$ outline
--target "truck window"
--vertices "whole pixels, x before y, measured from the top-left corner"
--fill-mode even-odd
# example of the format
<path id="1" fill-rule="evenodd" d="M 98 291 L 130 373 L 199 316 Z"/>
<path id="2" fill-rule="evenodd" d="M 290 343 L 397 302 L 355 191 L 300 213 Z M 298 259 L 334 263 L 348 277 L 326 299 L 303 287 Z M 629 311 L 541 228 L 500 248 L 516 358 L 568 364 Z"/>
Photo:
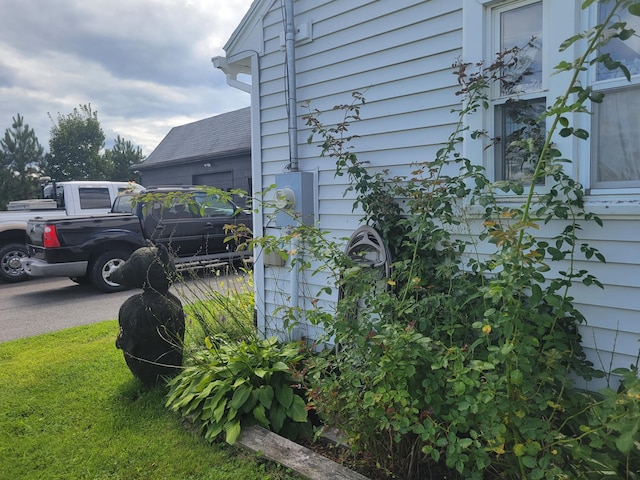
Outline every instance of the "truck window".
<path id="1" fill-rule="evenodd" d="M 233 217 L 235 210 L 231 204 L 218 200 L 213 202 L 209 202 L 205 204 L 204 211 L 206 217 Z"/>
<path id="2" fill-rule="evenodd" d="M 133 195 L 124 193 L 119 195 L 115 200 L 112 209 L 112 213 L 132 213 L 133 207 L 132 205 Z"/>
<path id="3" fill-rule="evenodd" d="M 195 197 L 201 208 L 204 208 L 203 212 L 205 217 L 233 217 L 235 212 L 235 207 L 230 203 L 221 199 L 221 198 L 216 195 L 196 195 Z"/>
<path id="4" fill-rule="evenodd" d="M 56 202 L 58 208 L 64 208 L 65 205 L 64 200 L 64 189 L 61 185 L 56 185 L 55 194 L 54 196 L 53 185 L 49 184 L 43 188 L 43 199 L 51 199 L 55 198 Z"/>
<path id="5" fill-rule="evenodd" d="M 97 209 L 102 208 L 111 209 L 111 199 L 109 191 L 107 188 L 87 188 L 79 187 L 79 193 L 80 205 L 82 209 Z"/>
<path id="6" fill-rule="evenodd" d="M 58 208 L 65 208 L 64 193 L 64 187 L 59 185 L 56 185 L 56 200 Z"/>
<path id="7" fill-rule="evenodd" d="M 186 218 L 194 218 L 195 215 L 187 209 L 184 205 L 180 205 L 175 203 L 168 205 L 162 202 L 154 201 L 149 212 L 147 205 L 142 210 L 150 213 L 151 216 L 159 220 L 173 219 Z"/>

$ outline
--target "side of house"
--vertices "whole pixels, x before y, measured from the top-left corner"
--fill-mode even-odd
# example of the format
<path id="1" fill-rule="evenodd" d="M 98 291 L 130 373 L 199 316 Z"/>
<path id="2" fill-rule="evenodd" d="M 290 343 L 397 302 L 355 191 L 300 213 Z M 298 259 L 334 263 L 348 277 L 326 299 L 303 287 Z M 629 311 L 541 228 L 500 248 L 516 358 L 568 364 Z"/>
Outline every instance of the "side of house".
<path id="1" fill-rule="evenodd" d="M 295 30 L 295 86 L 298 169 L 312 176 L 314 220 L 336 238 L 347 238 L 359 225 L 360 214 L 352 210 L 353 198 L 345 194 L 346 177 L 334 177 L 335 165 L 330 158 L 320 158 L 318 145 L 306 143 L 310 133 L 302 119 L 306 107 L 319 110 L 321 123 L 332 126 L 342 120 L 342 113 L 332 106 L 351 102 L 351 92 L 362 92 L 366 99 L 361 121 L 351 125 L 349 133 L 359 136 L 351 143 L 360 160 L 368 161 L 373 171 L 388 170 L 390 175 L 408 174 L 412 163 L 430 160 L 451 132 L 457 119 L 451 110 L 459 106 L 458 87 L 451 65 L 458 60 L 491 63 L 495 52 L 517 45 L 528 46 L 526 63 L 512 90 L 492 90 L 489 109 L 469 119 L 469 127 L 510 139 L 518 125 L 509 121 L 511 100 L 522 100 L 535 110 L 552 104 L 568 80 L 567 75 L 551 75 L 553 67 L 562 60 L 572 60 L 580 51 L 580 42 L 558 54 L 562 40 L 594 24 L 607 12 L 597 3 L 582 11 L 581 1 L 519 0 L 507 1 L 473 0 L 327 1 L 299 0 L 293 2 Z M 606 92 L 614 103 L 610 106 L 596 106 L 595 115 L 569 119 L 592 134 L 589 141 L 579 141 L 575 137 L 557 138 L 557 147 L 572 161 L 571 174 L 588 188 L 588 208 L 600 214 L 605 226 L 585 225 L 581 238 L 601 250 L 609 262 L 602 264 L 578 260 L 605 284 L 605 289 L 576 287 L 572 294 L 590 324 L 581 331 L 591 360 L 605 370 L 636 363 L 640 335 L 640 221 L 640 175 L 635 173 L 640 146 L 630 126 L 638 123 L 637 90 L 621 78 L 596 70 L 584 72 L 582 81 Z M 252 94 L 253 174 L 255 192 L 282 181 L 290 161 L 288 112 L 291 96 L 286 53 L 286 19 L 282 1 L 264 0 L 255 2 L 226 45 L 226 58 L 216 60 L 233 85 L 238 85 L 239 74 L 249 74 L 252 81 L 241 86 Z M 282 333 L 282 322 L 274 311 L 282 304 L 308 305 L 328 279 L 273 265 L 258 255 L 255 266 L 256 301 L 259 325 L 266 334 Z M 485 166 L 492 179 L 507 179 L 526 174 L 527 165 L 513 163 L 507 149 L 487 149 L 486 143 L 466 141 L 464 155 Z M 639 73 L 640 48 L 632 43 L 630 48 L 613 45 L 614 53 L 623 55 L 633 75 Z M 255 223 L 256 234 L 277 234 L 285 228 L 263 211 Z M 317 334 L 310 325 L 292 333 L 312 337 Z M 549 236 L 557 226 L 550 225 Z M 632 86 L 640 80 L 634 75 Z"/>

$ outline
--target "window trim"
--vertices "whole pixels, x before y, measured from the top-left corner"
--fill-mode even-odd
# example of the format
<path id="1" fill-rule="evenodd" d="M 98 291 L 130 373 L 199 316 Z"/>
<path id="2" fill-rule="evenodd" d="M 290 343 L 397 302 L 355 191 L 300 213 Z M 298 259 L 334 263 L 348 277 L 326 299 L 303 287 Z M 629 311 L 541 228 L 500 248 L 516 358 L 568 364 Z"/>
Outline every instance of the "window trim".
<path id="1" fill-rule="evenodd" d="M 635 195 L 640 199 L 640 179 L 631 182 L 608 182 L 604 181 L 596 182 L 597 158 L 596 160 L 597 139 L 591 135 L 594 131 L 595 118 L 593 116 L 583 121 L 581 128 L 589 130 L 590 136 L 587 142 L 581 142 L 577 149 L 577 154 L 582 158 L 589 158 L 589 163 L 585 167 L 579 180 L 585 187 L 590 195 L 605 199 L 612 196 L 624 195 L 627 197 Z M 597 80 L 597 65 L 592 65 L 586 73 L 586 83 L 592 86 L 594 92 L 602 92 L 613 91 L 628 88 L 637 88 L 640 95 L 640 73 L 631 76 L 631 83 L 623 76 L 601 80 Z M 581 26 L 583 30 L 590 28 L 599 21 L 598 10 L 599 3 L 595 2 L 583 16 Z M 592 112 L 594 107 L 589 107 Z"/>
<path id="2" fill-rule="evenodd" d="M 550 68 L 549 62 L 548 41 L 545 40 L 548 36 L 548 26 L 549 22 L 546 18 L 549 14 L 547 5 L 550 3 L 540 0 L 519 0 L 508 2 L 501 2 L 489 7 L 491 11 L 488 16 L 488 21 L 491 23 L 488 32 L 490 34 L 489 48 L 484 58 L 487 62 L 490 57 L 486 55 L 493 55 L 501 49 L 501 33 L 500 14 L 531 5 L 535 3 L 540 3 L 542 8 L 542 37 L 543 41 L 542 50 L 542 69 L 541 88 L 537 90 L 526 92 L 519 94 L 502 94 L 499 85 L 494 84 L 491 89 L 491 99 L 494 104 L 499 103 L 504 103 L 509 99 L 515 98 L 522 99 L 537 98 L 541 96 L 544 92 L 548 91 L 548 80 Z M 485 41 L 489 36 L 485 35 Z"/>
<path id="3" fill-rule="evenodd" d="M 566 75 L 550 75 L 554 66 L 563 60 L 573 61 L 576 50 L 576 44 L 562 52 L 558 52 L 558 45 L 570 35 L 565 32 L 580 29 L 580 7 L 574 2 L 553 2 L 554 16 L 550 15 L 551 1 L 542 0 L 543 16 L 543 86 L 542 90 L 520 95 L 521 99 L 545 97 L 548 105 L 566 89 Z M 495 38 L 500 34 L 494 29 L 495 12 L 526 5 L 537 0 L 468 0 L 463 3 L 463 62 L 474 64 L 480 61 L 492 62 L 495 57 Z M 464 120 L 468 129 L 463 148 L 463 155 L 472 160 L 481 159 L 488 177 L 496 180 L 495 156 L 488 139 L 481 141 L 470 139 L 470 133 L 474 131 L 488 131 L 490 136 L 494 131 L 494 121 L 493 106 L 502 99 L 496 98 L 493 91 L 490 93 L 491 109 L 479 111 Z M 575 149 L 575 141 L 572 137 L 564 138 L 558 137 L 556 141 L 557 148 L 568 158 L 574 157 Z M 579 165 L 573 163 L 567 165 L 567 173 L 575 177 L 580 169 Z M 543 194 L 549 187 L 537 186 L 535 190 Z M 563 29 L 553 28 L 554 21 L 562 22 Z M 573 123 L 573 115 L 567 115 L 569 121 Z M 551 120 L 547 118 L 547 130 L 550 126 Z"/>

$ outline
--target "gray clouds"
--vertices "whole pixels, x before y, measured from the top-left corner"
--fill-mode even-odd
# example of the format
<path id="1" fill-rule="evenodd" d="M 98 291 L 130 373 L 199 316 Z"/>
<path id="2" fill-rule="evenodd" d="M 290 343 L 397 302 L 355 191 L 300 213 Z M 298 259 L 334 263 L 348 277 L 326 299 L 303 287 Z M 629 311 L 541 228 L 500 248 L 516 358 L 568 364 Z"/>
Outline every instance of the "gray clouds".
<path id="1" fill-rule="evenodd" d="M 211 56 L 224 54 L 222 47 L 249 8 L 250 0 L 0 0 L 0 133 L 11 126 L 11 118 L 20 112 L 47 150 L 51 123 L 48 114 L 55 120 L 59 114 L 65 115 L 81 104 L 90 103 L 97 112 L 109 145 L 118 134 L 143 148 L 144 154 L 149 154 L 172 127 L 250 105 L 249 96 L 226 85 L 224 75 L 211 66 Z"/>

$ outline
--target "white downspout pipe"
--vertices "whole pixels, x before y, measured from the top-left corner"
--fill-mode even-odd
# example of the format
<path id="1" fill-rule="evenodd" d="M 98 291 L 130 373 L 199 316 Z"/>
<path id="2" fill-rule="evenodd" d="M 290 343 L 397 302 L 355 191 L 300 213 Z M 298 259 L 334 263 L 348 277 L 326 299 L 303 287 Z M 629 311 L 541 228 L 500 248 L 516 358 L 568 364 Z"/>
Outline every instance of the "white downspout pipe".
<path id="1" fill-rule="evenodd" d="M 251 97 L 251 145 L 253 192 L 259 192 L 263 191 L 263 178 L 261 148 L 259 104 L 260 106 L 259 55 L 254 51 L 239 53 L 228 58 L 219 56 L 212 58 L 213 66 L 221 70 L 226 76 L 227 83 L 234 88 L 250 93 Z M 254 293 L 258 332 L 264 337 L 270 336 L 269 327 L 266 314 L 265 283 L 265 272 L 264 255 L 256 253 L 254 267 Z M 264 230 L 264 218 L 262 212 L 262 206 L 257 204 L 258 212 L 253 215 L 253 221 L 254 231 L 261 235 Z M 238 74 L 244 74 L 251 75 L 251 84 L 243 82 L 237 79 Z M 250 68 L 239 67 L 234 61 L 241 61 L 250 58 Z"/>

